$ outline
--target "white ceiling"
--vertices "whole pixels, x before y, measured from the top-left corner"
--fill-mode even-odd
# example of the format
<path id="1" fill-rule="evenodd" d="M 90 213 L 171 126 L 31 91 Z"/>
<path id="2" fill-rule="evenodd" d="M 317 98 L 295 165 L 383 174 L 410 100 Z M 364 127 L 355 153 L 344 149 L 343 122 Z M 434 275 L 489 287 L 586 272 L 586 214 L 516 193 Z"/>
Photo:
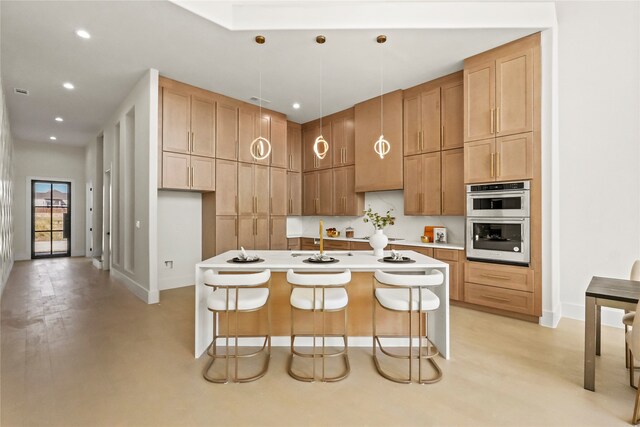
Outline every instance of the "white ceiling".
<path id="1" fill-rule="evenodd" d="M 380 30 L 330 30 L 262 31 L 268 42 L 259 48 L 253 41 L 256 31 L 230 31 L 169 2 L 72 2 L 60 1 L 26 2 L 0 1 L 1 33 L 0 67 L 13 137 L 20 140 L 49 141 L 50 134 L 57 137 L 56 144 L 84 145 L 95 138 L 108 118 L 147 69 L 156 68 L 163 75 L 242 100 L 258 95 L 258 66 L 261 54 L 263 67 L 263 98 L 273 101 L 267 107 L 287 114 L 292 121 L 303 122 L 319 117 L 320 70 L 321 56 L 323 65 L 323 110 L 326 115 L 378 95 L 380 88 L 380 46 L 374 41 Z M 389 40 L 384 46 L 384 92 L 408 87 L 461 69 L 464 58 L 531 33 L 537 29 L 386 29 Z M 80 39 L 74 33 L 79 27 L 91 32 L 91 40 Z M 322 46 L 315 45 L 314 38 L 319 33 L 326 35 L 327 43 Z M 14 87 L 29 89 L 29 97 L 13 94 Z M 66 80 L 75 84 L 76 89 L 70 92 L 61 86 Z M 303 108 L 294 111 L 292 102 L 299 102 Z M 60 115 L 66 120 L 59 124 L 53 120 Z"/>

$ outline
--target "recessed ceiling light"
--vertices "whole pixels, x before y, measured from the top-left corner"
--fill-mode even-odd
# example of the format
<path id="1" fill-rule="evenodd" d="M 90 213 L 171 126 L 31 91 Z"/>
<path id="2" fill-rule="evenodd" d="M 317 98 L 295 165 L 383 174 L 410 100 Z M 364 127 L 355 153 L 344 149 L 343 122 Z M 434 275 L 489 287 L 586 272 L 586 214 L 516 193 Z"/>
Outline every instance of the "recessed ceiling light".
<path id="1" fill-rule="evenodd" d="M 76 31 L 76 35 L 84 39 L 90 39 L 91 37 L 91 36 L 86 30 L 80 29 Z"/>
<path id="2" fill-rule="evenodd" d="M 70 90 L 74 89 L 74 85 L 73 84 L 69 82 L 65 82 L 64 84 L 63 82 L 63 87 L 69 90 Z"/>
<path id="3" fill-rule="evenodd" d="M 54 136 L 50 136 L 49 139 L 53 141 L 57 140 L 58 139 Z"/>
<path id="4" fill-rule="evenodd" d="M 59 122 L 63 122 L 65 120 L 61 117 L 55 117 L 55 121 Z"/>
<path id="5" fill-rule="evenodd" d="M 294 109 L 298 109 L 300 108 L 300 104 L 296 102 L 297 103 L 293 103 L 293 105 L 292 105 Z"/>

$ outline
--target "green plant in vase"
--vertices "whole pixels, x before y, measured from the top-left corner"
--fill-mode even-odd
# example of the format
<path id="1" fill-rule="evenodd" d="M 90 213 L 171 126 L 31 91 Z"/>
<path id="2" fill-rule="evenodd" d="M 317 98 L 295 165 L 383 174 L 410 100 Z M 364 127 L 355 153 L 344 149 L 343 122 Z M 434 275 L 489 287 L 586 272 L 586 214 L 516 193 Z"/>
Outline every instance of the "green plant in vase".
<path id="1" fill-rule="evenodd" d="M 395 223 L 395 217 L 391 216 L 392 209 L 388 210 L 383 217 L 379 213 L 375 212 L 370 207 L 364 211 L 365 217 L 364 215 L 363 221 L 367 223 L 371 222 L 375 229 L 375 233 L 369 238 L 369 242 L 373 249 L 374 256 L 380 257 L 384 257 L 383 251 L 388 243 L 388 237 L 383 232 L 384 228 Z"/>

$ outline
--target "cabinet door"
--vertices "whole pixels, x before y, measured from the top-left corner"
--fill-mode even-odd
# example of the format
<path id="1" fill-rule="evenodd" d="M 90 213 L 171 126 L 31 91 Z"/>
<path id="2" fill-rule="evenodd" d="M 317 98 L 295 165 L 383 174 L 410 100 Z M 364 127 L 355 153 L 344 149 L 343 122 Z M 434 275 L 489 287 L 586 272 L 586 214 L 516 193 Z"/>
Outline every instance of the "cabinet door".
<path id="1" fill-rule="evenodd" d="M 422 183 L 422 162 L 421 155 L 416 155 L 412 156 L 404 157 L 404 209 L 405 215 L 421 215 Z"/>
<path id="2" fill-rule="evenodd" d="M 463 284 L 461 279 L 462 273 L 462 269 L 459 262 L 455 262 L 449 261 L 435 257 L 439 260 L 448 264 L 449 266 L 449 294 L 450 300 L 463 301 Z"/>
<path id="3" fill-rule="evenodd" d="M 530 132 L 528 133 L 496 138 L 495 147 L 496 164 L 495 173 L 497 181 L 505 181 L 527 179 L 531 179 L 533 172 L 533 142 L 532 138 L 533 134 Z"/>
<path id="4" fill-rule="evenodd" d="M 315 140 L 319 133 L 319 127 L 314 127 L 310 128 L 307 128 L 302 131 L 303 157 L 304 155 L 303 164 L 303 171 L 306 172 L 315 170 L 317 167 L 317 159 L 313 151 L 313 147 Z"/>
<path id="5" fill-rule="evenodd" d="M 238 220 L 236 216 L 216 216 L 216 255 L 217 255 L 230 250 L 234 250 L 238 249 Z"/>
<path id="6" fill-rule="evenodd" d="M 446 85 L 441 88 L 441 125 L 442 129 L 441 134 L 442 143 L 441 148 L 445 150 L 463 147 L 464 108 L 463 87 L 462 82 Z"/>
<path id="7" fill-rule="evenodd" d="M 270 141 L 272 145 L 271 162 L 271 166 L 283 168 L 287 168 L 289 159 L 287 152 L 287 125 L 286 120 L 278 117 L 273 117 L 271 123 L 271 139 Z"/>
<path id="8" fill-rule="evenodd" d="M 345 165 L 355 165 L 355 120 L 353 114 L 351 114 L 344 118 L 344 144 L 343 142 L 344 149 L 344 153 Z"/>
<path id="9" fill-rule="evenodd" d="M 191 188 L 195 190 L 206 191 L 215 191 L 216 176 L 215 169 L 215 159 L 208 157 L 191 156 Z"/>
<path id="10" fill-rule="evenodd" d="M 251 143 L 252 143 L 256 136 L 255 117 L 258 113 L 250 106 L 240 106 L 238 113 L 238 160 L 244 162 L 251 163 L 255 162 L 250 152 Z"/>
<path id="11" fill-rule="evenodd" d="M 191 154 L 204 157 L 215 157 L 215 147 L 216 143 L 215 134 L 215 119 L 216 109 L 215 101 L 201 97 L 191 96 Z"/>
<path id="12" fill-rule="evenodd" d="M 173 189 L 190 189 L 190 156 L 187 154 L 180 154 L 167 152 L 163 152 L 162 184 L 162 188 Z"/>
<path id="13" fill-rule="evenodd" d="M 329 144 L 329 150 L 326 155 L 323 159 L 317 159 L 317 169 L 326 169 L 332 167 L 332 161 L 333 157 L 331 148 L 332 144 L 332 126 L 330 122 L 323 121 L 322 130 L 322 135 Z"/>
<path id="14" fill-rule="evenodd" d="M 346 192 L 347 188 L 347 178 L 348 180 L 346 169 L 348 168 L 333 168 L 333 215 L 346 215 L 346 202 L 347 196 Z"/>
<path id="15" fill-rule="evenodd" d="M 461 147 L 460 149 L 441 151 L 442 161 L 442 169 L 441 173 L 442 189 L 442 215 L 453 216 L 464 216 L 465 193 L 464 182 L 464 151 Z"/>
<path id="16" fill-rule="evenodd" d="M 255 137 L 261 136 L 269 140 L 271 144 L 272 148 L 272 152 L 267 158 L 260 160 L 251 159 L 255 164 L 269 165 L 273 154 L 273 144 L 271 134 L 271 118 L 269 114 L 263 112 L 261 117 L 258 112 L 255 115 Z"/>
<path id="17" fill-rule="evenodd" d="M 288 170 L 297 172 L 301 172 L 302 168 L 302 133 L 300 125 L 292 122 L 288 122 L 287 127 L 288 162 Z"/>
<path id="18" fill-rule="evenodd" d="M 270 229 L 270 250 L 288 250 L 288 243 L 286 235 L 286 216 L 272 216 L 270 219 L 271 224 Z"/>
<path id="19" fill-rule="evenodd" d="M 331 129 L 330 148 L 332 153 L 333 161 L 333 167 L 338 167 L 346 165 L 346 160 L 344 157 L 345 140 L 344 139 L 344 119 L 340 118 L 332 121 Z"/>
<path id="20" fill-rule="evenodd" d="M 317 172 L 307 172 L 303 174 L 303 198 L 302 215 L 311 216 L 316 214 L 317 201 L 318 195 L 318 176 Z"/>
<path id="21" fill-rule="evenodd" d="M 533 131 L 533 50 L 529 50 L 496 59 L 496 136 L 502 136 Z"/>
<path id="22" fill-rule="evenodd" d="M 302 176 L 300 173 L 290 172 L 287 174 L 288 178 L 288 215 L 302 215 Z"/>
<path id="23" fill-rule="evenodd" d="M 422 126 L 421 101 L 420 94 L 415 95 L 404 99 L 403 104 L 404 112 L 403 125 L 403 134 L 404 154 L 405 156 L 418 154 L 421 153 L 421 136 Z"/>
<path id="24" fill-rule="evenodd" d="M 495 96 L 495 62 L 491 61 L 474 67 L 464 69 L 464 75 L 464 142 L 479 140 L 488 138 L 494 135 L 495 131 L 494 120 Z"/>
<path id="25" fill-rule="evenodd" d="M 326 169 L 317 172 L 318 176 L 318 194 L 317 215 L 333 215 L 333 171 L 330 169 Z"/>
<path id="26" fill-rule="evenodd" d="M 422 191 L 423 195 L 422 210 L 423 215 L 441 215 L 441 152 L 422 154 Z"/>
<path id="27" fill-rule="evenodd" d="M 238 106 L 223 102 L 218 102 L 216 108 L 216 157 L 231 160 L 237 160 L 238 142 Z"/>
<path id="28" fill-rule="evenodd" d="M 422 152 L 426 153 L 435 152 L 440 150 L 441 140 L 440 141 L 441 134 L 440 115 L 441 117 L 440 104 L 440 88 L 435 89 L 421 94 L 421 112 L 422 130 L 423 134 L 422 139 Z"/>
<path id="29" fill-rule="evenodd" d="M 275 168 L 271 168 L 270 173 L 270 183 L 271 205 L 269 215 L 287 215 L 288 207 L 287 175 L 286 169 Z"/>
<path id="30" fill-rule="evenodd" d="M 238 163 L 234 161 L 216 159 L 216 213 L 219 215 L 237 215 L 238 191 Z"/>
<path id="31" fill-rule="evenodd" d="M 465 143 L 464 150 L 464 181 L 466 184 L 475 183 L 479 183 L 495 181 L 494 170 L 494 155 L 495 139 L 490 139 Z"/>
<path id="32" fill-rule="evenodd" d="M 255 221 L 255 238 L 254 236 L 255 248 L 257 250 L 268 250 L 270 247 L 270 222 L 268 217 L 256 217 L 254 221 Z"/>
<path id="33" fill-rule="evenodd" d="M 251 216 L 238 216 L 238 248 L 242 247 L 248 250 L 252 250 L 256 249 L 255 244 L 255 236 L 256 230 L 255 217 Z"/>
<path id="34" fill-rule="evenodd" d="M 254 165 L 254 181 L 253 186 L 255 199 L 256 197 L 255 213 L 259 215 L 268 215 L 270 208 L 270 186 L 269 167 L 261 165 Z"/>
<path id="35" fill-rule="evenodd" d="M 238 186 L 237 190 L 238 200 L 238 215 L 253 215 L 255 210 L 254 178 L 253 174 L 254 172 L 253 165 L 248 163 L 238 163 L 238 180 L 237 182 Z"/>
<path id="36" fill-rule="evenodd" d="M 163 151 L 168 151 L 180 153 L 189 153 L 190 145 L 190 99 L 189 95 L 176 91 L 167 88 L 163 88 L 162 101 L 162 135 Z"/>
<path id="37" fill-rule="evenodd" d="M 364 193 L 355 193 L 355 166 L 348 166 L 343 168 L 346 176 L 345 185 L 345 215 L 352 216 L 359 216 L 363 215 L 364 203 Z"/>

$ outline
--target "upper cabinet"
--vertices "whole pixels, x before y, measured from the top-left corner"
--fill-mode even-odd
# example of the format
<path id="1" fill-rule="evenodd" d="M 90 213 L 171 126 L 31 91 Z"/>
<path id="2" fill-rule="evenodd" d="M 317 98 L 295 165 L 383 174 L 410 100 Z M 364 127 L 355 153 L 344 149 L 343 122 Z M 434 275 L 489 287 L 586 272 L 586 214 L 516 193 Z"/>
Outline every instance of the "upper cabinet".
<path id="1" fill-rule="evenodd" d="M 463 133 L 464 112 L 463 83 L 461 79 L 458 81 L 446 84 L 441 87 L 441 149 L 444 150 L 463 148 Z"/>
<path id="2" fill-rule="evenodd" d="M 384 134 L 385 138 L 390 144 L 391 148 L 388 154 L 382 160 L 374 150 L 374 145 L 380 136 L 381 128 L 381 102 L 379 97 L 355 105 L 355 192 L 391 190 L 403 189 L 403 95 L 401 89 L 383 95 Z"/>
<path id="3" fill-rule="evenodd" d="M 231 102 L 225 100 L 217 102 L 216 117 L 216 158 L 231 160 L 237 160 L 238 156 L 238 117 L 239 103 Z"/>
<path id="4" fill-rule="evenodd" d="M 271 117 L 271 137 L 270 141 L 272 146 L 271 161 L 271 167 L 288 168 L 289 162 L 288 149 L 287 130 L 288 128 L 286 118 L 273 115 Z"/>
<path id="5" fill-rule="evenodd" d="M 242 162 L 262 164 L 263 165 L 269 165 L 271 156 L 261 160 L 256 160 L 251 153 L 251 146 L 254 140 L 259 137 L 263 137 L 271 141 L 271 118 L 269 114 L 264 111 L 260 114 L 259 108 L 252 105 L 247 104 L 239 107 L 239 118 L 238 122 L 239 132 L 239 151 L 238 160 Z M 257 151 L 254 154 L 259 157 L 263 154 Z M 254 146 L 254 151 L 259 149 L 259 145 Z M 273 153 L 273 143 L 272 145 L 272 155 Z"/>
<path id="6" fill-rule="evenodd" d="M 534 43 L 539 43 L 539 37 L 529 37 L 513 43 L 500 47 L 465 60 L 464 73 L 464 141 L 467 142 L 520 133 L 533 131 L 534 89 L 533 81 L 534 65 Z"/>
<path id="7" fill-rule="evenodd" d="M 319 120 L 307 123 L 302 126 L 303 162 L 303 171 L 307 172 L 308 171 L 331 168 L 332 166 L 332 143 L 331 122 L 323 118 L 322 129 L 321 131 Z M 316 140 L 321 134 L 329 145 L 329 150 L 323 159 L 320 159 L 316 156 L 313 148 Z"/>
<path id="8" fill-rule="evenodd" d="M 347 166 L 333 169 L 333 215 L 340 216 L 358 216 L 362 215 L 364 207 L 364 193 L 355 193 L 355 170 L 354 166 Z"/>
<path id="9" fill-rule="evenodd" d="M 330 148 L 333 154 L 333 167 L 339 167 L 355 164 L 355 134 L 354 109 L 352 108 L 335 115 L 331 120 L 331 139 L 332 143 Z"/>
<path id="10" fill-rule="evenodd" d="M 534 160 L 533 133 L 528 132 L 520 134 L 466 143 L 464 150 L 464 180 L 466 184 L 500 181 L 525 180 L 533 178 Z"/>
<path id="11" fill-rule="evenodd" d="M 292 172 L 301 172 L 302 168 L 302 133 L 301 126 L 296 123 L 288 121 L 287 124 L 287 132 L 286 136 L 287 140 L 287 148 L 288 158 L 287 169 Z"/>

